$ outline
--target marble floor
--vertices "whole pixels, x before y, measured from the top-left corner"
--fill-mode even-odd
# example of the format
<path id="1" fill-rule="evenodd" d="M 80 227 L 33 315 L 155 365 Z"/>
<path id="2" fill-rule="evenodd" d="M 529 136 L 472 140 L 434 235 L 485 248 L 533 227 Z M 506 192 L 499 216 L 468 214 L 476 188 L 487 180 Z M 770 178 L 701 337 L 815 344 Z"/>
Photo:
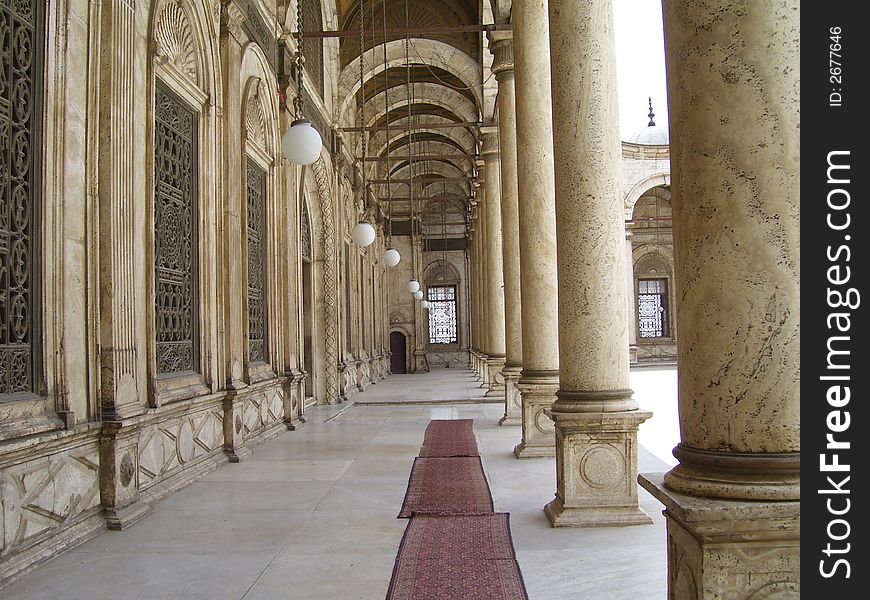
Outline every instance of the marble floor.
<path id="1" fill-rule="evenodd" d="M 551 529 L 541 507 L 553 497 L 555 478 L 553 461 L 545 459 L 516 460 L 510 451 L 519 440 L 519 428 L 497 426 L 504 407 L 496 404 L 415 404 L 408 402 L 422 389 L 425 401 L 436 389 L 443 400 L 453 396 L 467 401 L 473 380 L 467 371 L 452 369 L 420 375 L 394 376 L 356 396 L 352 406 L 314 408 L 308 424 L 296 432 L 286 432 L 255 448 L 253 456 L 243 463 L 226 465 L 160 503 L 151 514 L 125 532 L 105 532 L 89 542 L 46 563 L 0 593 L 2 599 L 56 599 L 109 600 L 192 599 L 372 600 L 384 598 L 406 520 L 397 519 L 413 458 L 417 455 L 426 425 L 431 418 L 472 418 L 497 511 L 510 511 L 514 544 L 531 600 L 663 600 L 666 596 L 666 559 L 665 528 L 660 505 L 643 490 L 639 490 L 641 506 L 654 518 L 654 525 L 623 528 Z M 641 433 L 640 471 L 664 471 L 670 465 L 662 449 L 676 444 L 676 369 L 646 370 L 632 372 L 632 385 L 641 404 L 658 412 Z M 364 405 L 363 400 L 397 396 L 402 388 L 406 405 Z"/>

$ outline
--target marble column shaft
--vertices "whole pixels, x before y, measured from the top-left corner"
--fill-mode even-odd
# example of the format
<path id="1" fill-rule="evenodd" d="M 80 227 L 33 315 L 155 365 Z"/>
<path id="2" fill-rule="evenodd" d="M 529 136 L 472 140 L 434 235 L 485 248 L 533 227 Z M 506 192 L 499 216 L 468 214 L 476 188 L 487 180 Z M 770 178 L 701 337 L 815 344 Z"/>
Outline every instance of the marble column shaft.
<path id="1" fill-rule="evenodd" d="M 514 63 L 516 94 L 517 160 L 519 207 L 519 239 L 521 280 L 522 340 L 522 370 L 518 383 L 522 406 L 522 441 L 514 450 L 517 457 L 554 456 L 555 440 L 553 422 L 544 413 L 556 399 L 559 371 L 558 322 L 558 288 L 556 246 L 555 196 L 551 98 L 540 90 L 550 90 L 549 24 L 546 3 L 541 0 L 514 0 L 512 8 Z"/>
<path id="2" fill-rule="evenodd" d="M 800 468 L 800 311 L 799 294 L 800 272 L 800 15 L 794 3 L 783 0 L 760 3 L 718 2 L 715 13 L 703 6 L 665 0 L 664 7 L 669 84 L 676 287 L 680 292 L 676 315 L 678 331 L 680 442 L 674 453 L 681 463 L 660 479 L 645 475 L 643 484 L 665 504 L 669 539 L 669 586 L 672 592 L 700 599 L 797 596 L 799 592 Z"/>
<path id="3" fill-rule="evenodd" d="M 488 394 L 499 395 L 504 393 L 504 385 L 501 373 L 505 360 L 505 334 L 504 299 L 502 294 L 503 274 L 503 260 L 501 222 L 499 150 L 497 128 L 491 127 L 482 128 L 482 156 L 485 162 L 485 197 L 484 202 L 486 229 L 486 239 L 487 271 L 486 276 L 488 327 L 487 372 Z"/>
<path id="4" fill-rule="evenodd" d="M 517 136 L 512 31 L 494 31 L 489 34 L 490 46 L 494 56 L 492 69 L 498 83 L 499 146 L 504 298 L 505 330 L 505 365 L 502 372 L 505 382 L 505 413 L 500 421 L 500 425 L 520 425 L 522 421 L 521 397 L 516 386 L 522 367 L 522 330 L 521 289 L 517 165 Z"/>
<path id="5" fill-rule="evenodd" d="M 550 413 L 556 425 L 557 481 L 556 498 L 545 508 L 553 526 L 633 525 L 653 522 L 637 505 L 637 427 L 652 414 L 638 410 L 629 387 L 628 332 L 624 216 L 621 190 L 621 147 L 618 128 L 615 49 L 611 0 L 581 0 L 573 3 L 549 3 L 552 82 L 559 293 L 560 388 Z"/>

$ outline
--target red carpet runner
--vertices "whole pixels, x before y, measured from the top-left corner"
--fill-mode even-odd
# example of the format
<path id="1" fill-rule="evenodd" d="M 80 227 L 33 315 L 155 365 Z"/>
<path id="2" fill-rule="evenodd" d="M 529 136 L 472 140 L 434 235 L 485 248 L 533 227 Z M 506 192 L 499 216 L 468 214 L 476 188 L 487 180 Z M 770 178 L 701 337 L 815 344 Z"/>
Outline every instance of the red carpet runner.
<path id="1" fill-rule="evenodd" d="M 473 419 L 458 419 L 456 420 L 431 420 L 425 433 L 423 446 L 420 452 L 420 457 L 474 457 L 479 456 L 478 450 L 473 430 Z"/>
<path id="2" fill-rule="evenodd" d="M 414 463 L 400 517 L 411 517 L 400 546 L 386 600 L 528 600 L 511 539 L 508 513 L 493 513 L 492 499 L 478 452 L 471 419 L 449 421 L 432 421 L 427 429 L 421 454 Z"/>
<path id="3" fill-rule="evenodd" d="M 417 457 L 414 462 L 404 502 L 399 517 L 411 517 L 414 513 L 465 514 L 493 513 L 493 503 L 488 484 L 481 464 L 480 457 L 428 458 Z"/>

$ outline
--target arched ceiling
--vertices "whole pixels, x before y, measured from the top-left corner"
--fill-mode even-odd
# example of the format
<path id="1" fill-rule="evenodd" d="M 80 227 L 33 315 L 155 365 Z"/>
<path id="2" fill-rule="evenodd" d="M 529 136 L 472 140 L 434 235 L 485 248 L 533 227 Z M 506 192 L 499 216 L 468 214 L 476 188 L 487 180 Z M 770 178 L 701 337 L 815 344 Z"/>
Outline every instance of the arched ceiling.
<path id="1" fill-rule="evenodd" d="M 492 23 L 492 10 L 477 0 L 336 0 L 340 30 L 348 34 L 340 36 L 338 96 L 335 103 L 336 119 L 348 136 L 347 141 L 357 165 L 364 164 L 368 179 L 381 182 L 388 176 L 397 179 L 414 178 L 417 197 L 444 194 L 446 189 L 464 203 L 472 191 L 470 177 L 474 175 L 474 158 L 478 150 L 479 128 L 486 96 L 484 89 L 485 35 L 481 28 L 484 16 Z M 375 183 L 372 190 L 383 200 L 389 195 L 408 197 L 407 183 Z M 365 161 L 362 160 L 363 146 L 360 128 L 366 127 Z M 359 37 L 361 11 L 364 39 Z"/>

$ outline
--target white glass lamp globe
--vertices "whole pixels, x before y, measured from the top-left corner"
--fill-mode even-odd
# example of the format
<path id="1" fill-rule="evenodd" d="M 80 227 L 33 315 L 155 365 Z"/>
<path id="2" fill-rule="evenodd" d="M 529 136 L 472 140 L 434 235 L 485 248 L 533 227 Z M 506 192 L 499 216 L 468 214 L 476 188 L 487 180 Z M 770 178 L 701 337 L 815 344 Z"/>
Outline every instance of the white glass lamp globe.
<path id="1" fill-rule="evenodd" d="M 423 292 L 419 290 L 418 290 L 413 294 L 415 299 L 420 300 L 422 300 L 423 296 Z"/>
<path id="2" fill-rule="evenodd" d="M 284 155 L 290 162 L 301 165 L 307 165 L 313 163 L 319 158 L 322 146 L 321 136 L 307 119 L 299 119 L 294 121 L 282 139 L 282 150 Z"/>
<path id="3" fill-rule="evenodd" d="M 401 258 L 400 254 L 395 248 L 389 247 L 385 252 L 383 256 L 383 260 L 387 266 L 392 267 L 396 266 L 400 262 Z"/>
<path id="4" fill-rule="evenodd" d="M 409 292 L 413 293 L 417 292 L 420 288 L 420 286 L 419 282 L 415 280 L 411 280 L 407 285 L 407 288 Z"/>
<path id="5" fill-rule="evenodd" d="M 376 232 L 373 226 L 368 221 L 361 221 L 352 229 L 351 236 L 355 243 L 362 247 L 367 247 L 376 239 Z"/>
<path id="6" fill-rule="evenodd" d="M 428 309 L 430 305 L 430 304 L 428 301 L 424 300 L 421 303 L 421 307 L 424 309 Z"/>

